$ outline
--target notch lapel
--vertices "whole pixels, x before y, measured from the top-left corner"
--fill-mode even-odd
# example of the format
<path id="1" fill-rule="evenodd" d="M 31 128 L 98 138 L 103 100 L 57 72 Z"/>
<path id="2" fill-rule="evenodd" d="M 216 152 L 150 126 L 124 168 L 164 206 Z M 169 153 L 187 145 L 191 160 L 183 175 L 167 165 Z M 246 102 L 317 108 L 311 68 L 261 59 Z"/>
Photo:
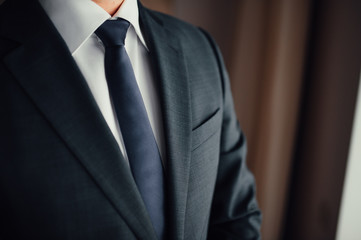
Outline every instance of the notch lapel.
<path id="1" fill-rule="evenodd" d="M 169 223 L 168 227 L 171 239 L 184 239 L 184 226 L 189 176 L 191 140 L 191 118 L 190 95 L 189 86 L 185 61 L 181 51 L 181 46 L 176 37 L 164 26 L 160 19 L 153 17 L 150 12 L 139 3 L 141 24 L 156 72 L 156 79 L 158 80 L 161 94 L 162 108 L 165 126 L 165 131 L 167 154 L 166 165 L 167 197 Z"/>
<path id="2" fill-rule="evenodd" d="M 19 2 L 11 0 L 3 3 L 0 23 L 12 20 L 12 24 L 0 25 L 0 35 L 21 43 L 19 47 L 6 56 L 3 60 L 5 64 L 18 81 L 24 90 L 38 108 L 67 146 L 81 163 L 132 230 L 139 239 L 157 239 L 145 207 L 132 176 L 129 168 L 125 162 L 115 140 L 94 100 L 85 80 L 76 65 L 66 45 L 37 1 L 23 1 Z M 15 13 L 19 16 L 26 16 L 29 12 L 33 15 L 29 18 L 14 18 Z M 16 4 L 24 4 L 20 9 Z M 24 8 L 26 12 L 18 12 Z"/>

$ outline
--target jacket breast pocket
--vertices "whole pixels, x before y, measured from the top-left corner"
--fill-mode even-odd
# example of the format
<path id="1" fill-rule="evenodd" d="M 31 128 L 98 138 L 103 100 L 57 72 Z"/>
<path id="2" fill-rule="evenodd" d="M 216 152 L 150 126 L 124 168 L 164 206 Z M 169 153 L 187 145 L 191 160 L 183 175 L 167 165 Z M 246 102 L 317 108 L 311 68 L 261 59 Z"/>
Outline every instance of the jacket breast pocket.
<path id="1" fill-rule="evenodd" d="M 210 117 L 192 131 L 192 146 L 190 167 L 187 204 L 187 212 L 192 214 L 186 214 L 186 228 L 191 229 L 204 229 L 208 222 L 215 185 L 216 181 L 219 159 L 220 140 L 222 121 L 222 110 L 219 108 L 213 113 L 209 115 Z M 201 239 L 201 231 L 198 235 L 193 238 Z"/>
<path id="2" fill-rule="evenodd" d="M 222 113 L 219 107 L 206 121 L 192 131 L 192 151 L 196 149 L 214 135 L 220 129 L 222 120 Z"/>

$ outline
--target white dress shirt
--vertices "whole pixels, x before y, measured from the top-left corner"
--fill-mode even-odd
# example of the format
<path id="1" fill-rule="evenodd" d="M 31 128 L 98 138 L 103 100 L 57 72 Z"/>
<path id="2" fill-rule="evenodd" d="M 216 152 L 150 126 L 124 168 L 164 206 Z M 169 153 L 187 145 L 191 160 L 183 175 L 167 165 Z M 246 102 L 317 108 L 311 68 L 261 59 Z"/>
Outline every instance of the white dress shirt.
<path id="1" fill-rule="evenodd" d="M 108 19 L 124 18 L 131 23 L 127 33 L 125 41 L 125 48 L 131 61 L 135 75 L 145 106 L 162 159 L 164 164 L 165 154 L 164 131 L 158 91 L 154 79 L 148 50 L 139 25 L 139 19 L 138 4 L 136 0 L 124 0 L 121 7 L 112 17 L 102 8 L 90 0 L 39 0 L 48 15 L 67 45 L 73 57 L 84 77 L 104 118 L 115 138 L 126 160 L 128 160 L 117 118 L 109 93 L 107 83 L 105 76 L 104 59 L 104 47 L 101 41 L 94 33 L 97 28 Z"/>

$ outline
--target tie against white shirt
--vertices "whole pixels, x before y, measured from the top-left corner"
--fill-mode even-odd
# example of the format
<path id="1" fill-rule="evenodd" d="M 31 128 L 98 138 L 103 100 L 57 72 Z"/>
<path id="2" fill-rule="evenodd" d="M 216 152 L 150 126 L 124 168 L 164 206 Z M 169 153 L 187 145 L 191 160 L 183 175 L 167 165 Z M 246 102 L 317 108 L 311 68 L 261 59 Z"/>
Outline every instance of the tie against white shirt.
<path id="1" fill-rule="evenodd" d="M 90 0 L 40 0 L 41 4 L 66 43 L 86 81 L 103 116 L 115 138 L 122 152 L 127 160 L 127 157 L 116 115 L 111 101 L 105 76 L 104 65 L 104 47 L 94 32 L 101 24 L 112 17 L 106 11 Z M 163 123 L 159 96 L 151 65 L 149 53 L 140 29 L 139 22 L 138 4 L 136 0 L 124 0 L 122 6 L 112 18 L 120 17 L 125 19 L 131 23 L 125 39 L 125 47 L 131 61 L 137 82 L 144 102 L 154 135 L 156 139 L 163 163 L 165 162 L 165 147 Z"/>

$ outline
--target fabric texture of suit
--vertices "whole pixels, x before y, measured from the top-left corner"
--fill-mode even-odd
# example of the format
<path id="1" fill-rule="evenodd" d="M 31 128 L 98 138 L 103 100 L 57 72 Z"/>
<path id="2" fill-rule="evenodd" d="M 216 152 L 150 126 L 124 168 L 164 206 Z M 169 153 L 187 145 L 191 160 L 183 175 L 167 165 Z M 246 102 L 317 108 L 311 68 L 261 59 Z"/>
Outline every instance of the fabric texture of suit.
<path id="1" fill-rule="evenodd" d="M 37 1 L 31 0 L 9 0 L 0 6 L 0 220 L 0 239 L 156 239 L 149 216 L 127 165 L 114 138 L 100 112 L 84 79 L 63 40 Z M 167 156 L 166 163 L 167 239 L 259 239 L 261 215 L 256 202 L 254 179 L 245 164 L 246 142 L 235 116 L 228 77 L 218 48 L 210 36 L 202 30 L 169 16 L 146 9 L 139 4 L 141 26 L 149 49 L 161 99 L 166 141 Z"/>

